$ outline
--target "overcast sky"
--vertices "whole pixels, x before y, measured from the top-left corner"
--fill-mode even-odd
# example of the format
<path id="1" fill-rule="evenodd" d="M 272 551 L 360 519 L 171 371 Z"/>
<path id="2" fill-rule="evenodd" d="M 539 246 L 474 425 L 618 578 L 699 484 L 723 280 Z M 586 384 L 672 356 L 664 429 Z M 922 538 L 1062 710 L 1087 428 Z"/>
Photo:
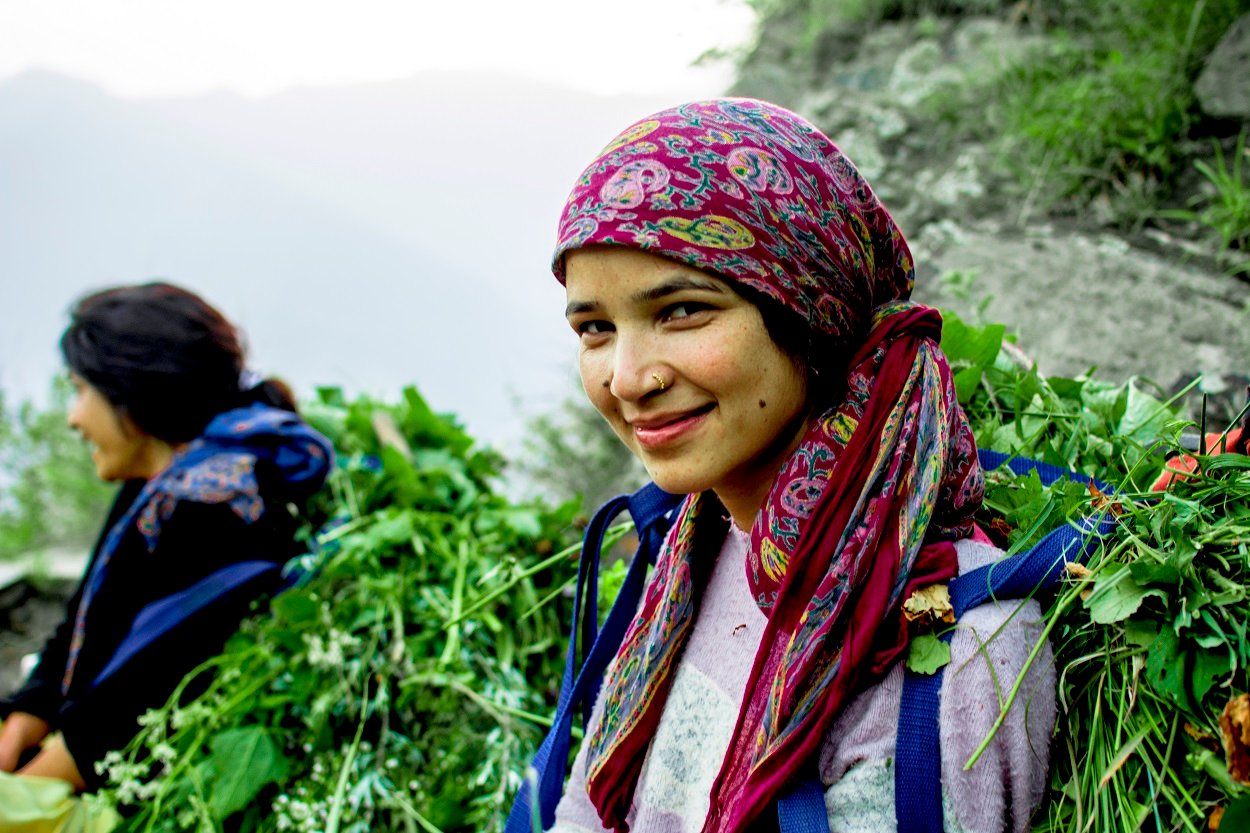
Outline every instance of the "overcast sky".
<path id="1" fill-rule="evenodd" d="M 699 69 L 690 65 L 707 50 L 738 45 L 748 37 L 753 17 L 744 0 L 436 0 L 45 0 L 0 0 L 0 80 L 36 67 L 95 82 L 114 95 L 130 97 L 183 95 L 225 89 L 259 97 L 293 87 L 397 79 L 428 69 L 504 70 L 593 92 L 655 92 L 702 96 L 723 92 L 731 76 L 725 64 Z"/>
<path id="2" fill-rule="evenodd" d="M 555 221 L 567 186 L 595 151 L 628 122 L 658 107 L 723 93 L 732 82 L 732 62 L 690 65 L 708 50 L 737 48 L 749 39 L 754 19 L 745 0 L 480 0 L 476 2 L 253 0 L 0 0 L 0 80 L 9 109 L 0 120 L 0 216 L 9 218 L 0 230 L 0 387 L 15 397 L 39 400 L 59 362 L 54 345 L 71 300 L 98 286 L 166 276 L 202 292 L 245 328 L 259 368 L 285 375 L 307 396 L 313 384 L 335 384 L 388 397 L 415 380 L 437 407 L 463 415 L 476 435 L 501 443 L 521 430 L 514 394 L 528 412 L 545 409 L 569 391 L 575 342 L 561 321 L 562 293 L 546 271 Z M 397 292 L 385 312 L 406 317 L 386 325 L 343 308 L 343 294 L 328 283 L 366 264 L 370 282 L 345 298 L 363 303 L 369 290 Z M 472 313 L 478 325 L 442 335 L 459 308 L 447 280 L 436 284 L 437 299 L 411 275 L 447 276 L 451 265 L 461 289 L 479 279 L 489 295 Z M 460 238 L 480 227 L 482 205 L 507 206 L 512 218 L 470 245 Z M 89 82 L 120 102 L 43 77 L 28 77 L 22 92 L 6 82 L 32 69 Z M 292 285 L 313 286 L 318 279 L 328 288 L 306 292 L 297 314 L 266 299 Z M 505 73 L 511 80 L 474 95 L 462 72 Z M 500 149 L 492 119 L 508 124 L 508 147 L 527 162 L 516 167 Z M 334 320 L 329 341 L 308 325 L 321 314 Z M 221 91 L 247 96 L 250 102 L 203 94 Z M 382 332 L 385 346 L 368 343 Z"/>

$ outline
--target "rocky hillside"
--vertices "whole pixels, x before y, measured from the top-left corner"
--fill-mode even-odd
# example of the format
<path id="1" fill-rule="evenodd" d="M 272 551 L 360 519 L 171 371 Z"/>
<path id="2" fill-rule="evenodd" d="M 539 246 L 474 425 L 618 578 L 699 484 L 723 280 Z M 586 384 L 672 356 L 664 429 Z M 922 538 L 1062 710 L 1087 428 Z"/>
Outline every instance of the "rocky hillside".
<path id="1" fill-rule="evenodd" d="M 1165 209 L 1128 224 L 1102 198 L 1060 208 L 1043 198 L 1040 186 L 1028 188 L 1004 161 L 1002 147 L 990 138 L 949 140 L 935 118 L 943 98 L 1006 72 L 1046 47 L 1047 32 L 1005 13 L 992 17 L 931 17 L 866 24 L 831 23 L 814 31 L 811 16 L 775 14 L 763 22 L 757 45 L 742 62 L 735 94 L 776 100 L 811 118 L 851 156 L 897 218 L 912 244 L 918 267 L 917 299 L 959 311 L 962 316 L 1002 322 L 1018 333 L 1020 346 L 1049 374 L 1075 375 L 1096 367 L 1099 375 L 1117 379 L 1136 374 L 1172 389 L 1203 373 L 1202 389 L 1241 405 L 1250 365 L 1250 274 L 1234 275 L 1241 254 L 1225 252 L 1191 224 L 1161 222 Z M 1217 145 L 1232 159 L 1237 134 L 1250 121 L 1250 21 L 1247 14 L 1208 57 L 1195 85 L 1207 135 L 1191 140 L 1213 156 Z M 1185 206 L 1206 180 L 1193 174 L 1179 177 L 1169 203 Z M 1250 200 L 1250 159 L 1242 159 L 1247 195 Z M 977 120 L 976 103 L 964 105 L 963 119 Z"/>

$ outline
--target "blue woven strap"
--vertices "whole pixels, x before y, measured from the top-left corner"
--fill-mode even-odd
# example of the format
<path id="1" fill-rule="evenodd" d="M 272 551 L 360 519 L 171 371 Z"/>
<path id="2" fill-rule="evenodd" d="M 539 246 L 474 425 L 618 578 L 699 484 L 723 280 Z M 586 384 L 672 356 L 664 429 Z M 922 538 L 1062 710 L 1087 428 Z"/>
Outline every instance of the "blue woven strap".
<path id="1" fill-rule="evenodd" d="M 818 773 L 814 772 L 805 777 L 796 781 L 789 790 L 777 798 L 776 805 L 780 833 L 829 833 L 828 819 L 824 799 L 824 789 Z"/>
<path id="2" fill-rule="evenodd" d="M 91 683 L 92 689 L 101 684 L 149 646 L 211 604 L 265 579 L 267 584 L 279 575 L 282 565 L 268 561 L 255 560 L 235 563 L 216 571 L 184 590 L 147 605 L 137 614 L 130 629 L 105 667 Z"/>
<path id="3" fill-rule="evenodd" d="M 944 828 L 940 774 L 941 752 L 939 725 L 940 699 L 943 669 L 929 676 L 907 671 L 902 692 L 895 758 L 896 819 L 899 833 L 941 833 Z M 966 611 L 995 598 L 1020 598 L 1055 585 L 1061 578 L 1067 561 L 1081 560 L 1102 534 L 1108 533 L 1115 520 L 1108 514 L 1056 529 L 1029 550 L 961 575 L 949 584 L 956 620 Z M 1050 464 L 981 449 L 978 460 L 986 471 L 1004 464 L 1017 475 L 1035 471 L 1047 487 L 1062 477 L 1092 483 L 1104 493 L 1112 490 L 1105 484 Z M 948 632 L 940 637 L 949 642 L 952 633 Z"/>
<path id="4" fill-rule="evenodd" d="M 555 809 L 561 795 L 568 763 L 573 712 L 581 710 L 583 727 L 600 689 L 603 674 L 620 645 L 642 595 L 648 564 L 653 563 L 672 521 L 671 513 L 682 500 L 650 483 L 631 495 L 615 498 L 600 508 L 587 528 L 583 542 L 574 597 L 573 627 L 553 725 L 531 763 L 536 775 L 538 812 L 544 831 L 553 825 Z M 599 560 L 604 535 L 615 517 L 628 508 L 640 541 L 620 591 L 600 631 L 598 627 L 597 594 Z M 505 833 L 532 833 L 534 798 L 527 778 L 516 797 L 505 826 Z M 579 631 L 582 644 L 589 646 L 579 671 L 577 657 Z"/>

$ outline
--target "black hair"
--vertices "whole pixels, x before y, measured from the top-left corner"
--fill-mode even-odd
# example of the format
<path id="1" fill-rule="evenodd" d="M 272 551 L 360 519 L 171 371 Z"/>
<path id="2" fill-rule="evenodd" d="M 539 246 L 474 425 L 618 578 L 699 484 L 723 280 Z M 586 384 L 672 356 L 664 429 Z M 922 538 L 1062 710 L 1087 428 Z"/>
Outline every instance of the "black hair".
<path id="1" fill-rule="evenodd" d="M 297 410 L 290 390 L 281 380 L 269 379 L 254 385 L 241 386 L 245 351 L 239 331 L 216 309 L 194 293 L 166 282 L 111 288 L 85 296 L 72 307 L 70 324 L 61 337 L 60 347 L 69 370 L 95 388 L 141 431 L 169 443 L 184 443 L 198 436 L 218 413 L 258 402 L 293 411 Z"/>

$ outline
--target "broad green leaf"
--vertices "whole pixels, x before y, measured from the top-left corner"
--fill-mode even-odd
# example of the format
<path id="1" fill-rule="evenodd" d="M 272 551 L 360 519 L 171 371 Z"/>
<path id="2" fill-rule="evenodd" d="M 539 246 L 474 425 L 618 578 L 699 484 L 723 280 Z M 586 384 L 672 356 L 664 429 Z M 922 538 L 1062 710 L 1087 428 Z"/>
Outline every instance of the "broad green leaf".
<path id="1" fill-rule="evenodd" d="M 1144 588 L 1135 581 L 1128 571 L 1122 570 L 1105 578 L 1101 578 L 1096 581 L 1090 597 L 1085 601 L 1085 606 L 1089 611 L 1091 619 L 1097 624 L 1109 624 L 1123 620 L 1136 612 L 1146 597 L 1150 596 L 1165 597 L 1163 591 Z"/>
<path id="2" fill-rule="evenodd" d="M 370 549 L 375 551 L 382 548 L 404 544 L 410 541 L 414 533 L 413 519 L 411 510 L 394 510 L 380 516 L 379 520 L 370 527 L 365 535 L 365 539 Z"/>
<path id="3" fill-rule="evenodd" d="M 1146 668 L 1146 678 L 1152 687 L 1159 693 L 1183 708 L 1190 708 L 1188 676 L 1184 673 L 1184 655 L 1180 647 L 1179 640 L 1172 627 L 1164 627 L 1147 651 Z"/>
<path id="4" fill-rule="evenodd" d="M 1152 621 L 1144 621 L 1129 619 L 1123 623 L 1125 639 L 1127 643 L 1141 647 L 1148 647 L 1157 637 L 1159 632 L 1156 624 Z"/>
<path id="5" fill-rule="evenodd" d="M 1207 693 L 1215 684 L 1228 675 L 1231 670 L 1231 661 L 1227 651 L 1209 650 L 1198 650 L 1193 653 L 1194 658 L 1192 673 L 1192 691 L 1195 701 L 1200 703 Z"/>
<path id="6" fill-rule="evenodd" d="M 1130 381 L 1126 386 L 1125 397 L 1125 406 L 1117 428 L 1120 435 L 1145 443 L 1152 441 L 1163 435 L 1168 423 L 1175 419 L 1175 414 L 1156 398 L 1142 391 Z"/>
<path id="7" fill-rule="evenodd" d="M 276 618 L 290 624 L 298 624 L 315 620 L 317 616 L 319 607 L 317 602 L 310 598 L 306 591 L 293 589 L 279 594 L 272 600 L 271 608 Z"/>
<path id="8" fill-rule="evenodd" d="M 1181 575 L 1178 569 L 1169 561 L 1159 563 L 1139 559 L 1133 562 L 1130 566 L 1132 577 L 1136 582 L 1142 585 L 1149 584 L 1178 585 L 1181 581 Z"/>
<path id="9" fill-rule="evenodd" d="M 266 729 L 256 726 L 224 730 L 210 741 L 212 770 L 215 774 L 208 803 L 216 818 L 221 820 L 248 805 L 264 786 L 285 777 L 289 764 Z"/>
<path id="10" fill-rule="evenodd" d="M 1221 820 L 1219 830 L 1229 833 L 1235 833 L 1235 831 L 1250 831 L 1250 793 L 1236 799 L 1227 806 Z"/>
<path id="11" fill-rule="evenodd" d="M 950 662 L 951 658 L 950 646 L 933 634 L 923 634 L 913 638 L 910 642 L 906 663 L 908 669 L 916 673 L 930 675 L 935 673 Z"/>
<path id="12" fill-rule="evenodd" d="M 958 400 L 962 404 L 968 403 L 975 394 L 980 385 L 983 374 L 982 367 L 974 366 L 957 371 L 954 375 L 954 381 Z"/>
<path id="13" fill-rule="evenodd" d="M 952 364 L 965 363 L 977 368 L 991 367 L 1000 350 L 1006 328 L 1000 324 L 992 324 L 981 327 L 972 327 L 963 322 L 955 313 L 943 310 L 942 314 L 943 318 L 942 349 Z"/>

